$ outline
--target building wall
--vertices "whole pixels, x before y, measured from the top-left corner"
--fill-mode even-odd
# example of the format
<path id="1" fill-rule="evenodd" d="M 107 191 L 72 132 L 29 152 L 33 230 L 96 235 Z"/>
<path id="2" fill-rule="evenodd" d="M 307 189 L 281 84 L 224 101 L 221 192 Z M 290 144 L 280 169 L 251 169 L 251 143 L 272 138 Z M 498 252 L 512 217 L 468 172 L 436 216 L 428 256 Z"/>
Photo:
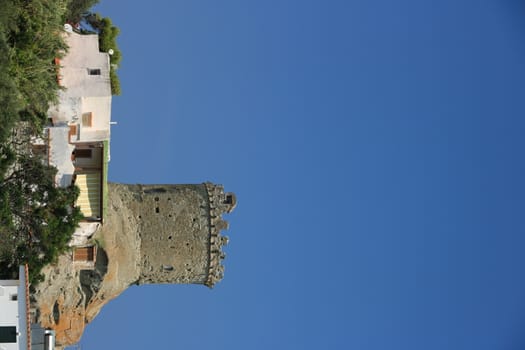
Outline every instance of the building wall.
<path id="1" fill-rule="evenodd" d="M 110 131 L 111 100 L 110 69 L 109 55 L 99 51 L 98 35 L 83 35 L 74 33 L 64 33 L 69 50 L 60 62 L 59 75 L 59 82 L 65 89 L 59 92 L 59 103 L 49 109 L 48 115 L 53 121 L 55 125 L 75 124 L 79 130 L 79 139 L 73 139 L 72 142 L 101 141 L 109 139 Z M 91 126 L 85 126 L 82 122 L 83 113 L 93 113 L 93 122 Z"/>
<path id="2" fill-rule="evenodd" d="M 27 347 L 27 332 L 28 334 L 27 319 L 26 290 L 26 278 L 25 269 L 22 265 L 20 268 L 20 280 L 0 280 L 0 327 L 15 326 L 16 330 L 19 334 L 17 337 L 17 343 L 0 343 L 0 349 L 5 350 L 16 350 Z M 16 300 L 12 300 L 12 295 L 16 295 Z"/>
<path id="3" fill-rule="evenodd" d="M 209 184 L 198 185 L 127 185 L 136 199 L 129 203 L 129 207 L 139 223 L 138 228 L 140 239 L 140 266 L 141 272 L 137 284 L 150 283 L 194 283 L 212 286 L 222 278 L 223 267 L 220 263 L 222 255 L 218 242 L 219 230 L 227 227 L 226 223 L 221 219 L 221 214 L 230 210 L 230 206 L 221 204 L 225 196 L 222 187 Z"/>
<path id="4" fill-rule="evenodd" d="M 18 304 L 17 300 L 11 300 L 11 297 L 15 294 L 18 298 L 18 286 L 19 282 L 15 281 L 7 280 L 9 281 L 2 280 L 0 283 L 0 326 L 13 325 L 17 324 L 18 310 Z"/>
<path id="5" fill-rule="evenodd" d="M 80 129 L 78 142 L 100 141 L 109 139 L 110 135 L 110 124 L 111 96 L 105 96 L 89 97 L 81 97 L 81 104 L 80 113 L 77 121 Z M 86 113 L 91 113 L 92 117 L 92 126 L 86 126 L 82 124 L 82 115 Z"/>
<path id="6" fill-rule="evenodd" d="M 60 84 L 68 88 L 69 95 L 76 96 L 111 96 L 111 91 L 109 81 L 109 73 L 110 67 L 108 54 L 99 51 L 98 39 L 98 35 L 92 34 L 93 35 L 78 34 L 74 33 L 66 33 L 66 41 L 69 47 L 67 54 L 60 60 Z M 100 75 L 89 75 L 88 69 L 100 69 Z"/>
<path id="7" fill-rule="evenodd" d="M 79 158 L 73 163 L 70 155 L 77 144 L 79 149 L 85 147 L 84 143 L 96 143 L 110 140 L 110 125 L 112 96 L 110 82 L 110 62 L 108 53 L 99 52 L 98 35 L 83 35 L 68 31 L 64 36 L 69 49 L 59 64 L 59 83 L 65 88 L 59 92 L 59 99 L 57 104 L 49 109 L 48 116 L 52 119 L 55 126 L 50 128 L 49 159 L 50 164 L 58 168 L 57 185 L 64 187 L 70 185 L 74 175 L 77 175 L 78 184 L 81 189 L 81 194 L 77 202 L 82 208 L 83 213 L 89 218 L 101 220 L 102 212 L 102 184 L 106 178 L 101 175 L 105 168 L 103 163 L 101 150 L 95 150 L 91 159 Z M 75 234 L 74 242 L 83 242 L 95 232 L 88 231 L 99 227 L 91 225 L 77 230 L 80 234 Z M 99 176 L 85 175 L 95 170 L 86 168 L 96 168 Z"/>

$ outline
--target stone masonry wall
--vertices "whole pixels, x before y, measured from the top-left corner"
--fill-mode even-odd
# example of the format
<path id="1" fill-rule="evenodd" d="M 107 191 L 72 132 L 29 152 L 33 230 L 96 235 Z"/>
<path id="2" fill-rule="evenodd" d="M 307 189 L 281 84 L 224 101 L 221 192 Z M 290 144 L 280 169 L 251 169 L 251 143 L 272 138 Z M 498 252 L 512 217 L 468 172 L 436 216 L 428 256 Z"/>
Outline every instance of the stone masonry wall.
<path id="1" fill-rule="evenodd" d="M 141 240 L 140 251 L 140 261 L 141 272 L 138 283 L 193 283 L 204 284 L 207 278 L 209 263 L 209 243 L 210 239 L 209 224 L 209 205 L 208 196 L 204 185 L 141 185 L 133 187 L 137 198 L 131 208 L 137 220 L 139 236 Z"/>
<path id="2" fill-rule="evenodd" d="M 229 192 L 225 194 L 222 186 L 208 183 L 195 185 L 126 185 L 129 192 L 133 194 L 134 200 L 127 205 L 138 225 L 137 229 L 140 240 L 140 260 L 139 264 L 141 271 L 137 284 L 154 283 L 185 283 L 204 284 L 211 287 L 223 277 L 224 267 L 220 264 L 224 256 L 220 248 L 229 241 L 226 237 L 220 236 L 220 230 L 227 229 L 228 225 L 222 218 L 222 214 L 231 211 L 235 205 L 235 196 Z"/>

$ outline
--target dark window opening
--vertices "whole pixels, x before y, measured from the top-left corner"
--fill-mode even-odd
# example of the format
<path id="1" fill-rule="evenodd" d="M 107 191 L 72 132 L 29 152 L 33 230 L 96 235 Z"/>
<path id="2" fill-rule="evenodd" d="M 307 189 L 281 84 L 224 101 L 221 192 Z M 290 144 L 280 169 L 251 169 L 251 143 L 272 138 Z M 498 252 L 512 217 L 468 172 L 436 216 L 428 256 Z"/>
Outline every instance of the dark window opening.
<path id="1" fill-rule="evenodd" d="M 159 213 L 159 207 L 156 207 L 155 210 L 156 213 Z"/>
<path id="2" fill-rule="evenodd" d="M 75 157 L 78 158 L 92 158 L 92 150 L 90 149 L 77 149 L 73 152 L 75 152 Z"/>
<path id="3" fill-rule="evenodd" d="M 16 343 L 17 341 L 17 336 L 16 327 L 14 326 L 0 326 L 0 343 Z"/>
<path id="4" fill-rule="evenodd" d="M 101 75 L 101 70 L 99 69 L 88 69 L 88 75 Z"/>
<path id="5" fill-rule="evenodd" d="M 18 298 L 17 294 L 13 294 L 10 296 L 10 300 L 13 301 L 17 301 L 18 299 Z"/>
<path id="6" fill-rule="evenodd" d="M 232 204 L 233 202 L 233 196 L 231 195 L 227 195 L 225 200 L 224 203 L 225 204 Z"/>
<path id="7" fill-rule="evenodd" d="M 173 271 L 174 269 L 175 268 L 171 265 L 163 265 L 162 267 L 164 271 Z"/>

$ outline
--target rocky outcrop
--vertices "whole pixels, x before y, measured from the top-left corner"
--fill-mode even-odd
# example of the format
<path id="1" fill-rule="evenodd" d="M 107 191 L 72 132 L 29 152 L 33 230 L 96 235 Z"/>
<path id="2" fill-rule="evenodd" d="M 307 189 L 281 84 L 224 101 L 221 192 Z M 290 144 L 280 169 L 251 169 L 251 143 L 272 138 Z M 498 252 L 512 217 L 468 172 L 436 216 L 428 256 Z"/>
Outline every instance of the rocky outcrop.
<path id="1" fill-rule="evenodd" d="M 135 262 L 139 261 L 140 243 L 137 235 L 135 218 L 127 213 L 130 198 L 126 190 L 118 185 L 110 184 L 110 191 L 108 209 L 104 224 L 93 238 L 98 244 L 96 264 L 94 270 L 79 270 L 73 263 L 71 253 L 61 256 L 57 264 L 44 268 L 45 281 L 40 283 L 33 294 L 34 305 L 37 310 L 37 318 L 43 327 L 54 329 L 56 333 L 56 341 L 59 346 L 73 345 L 79 341 L 85 327 L 100 311 L 105 304 L 120 294 L 138 279 L 139 269 Z"/>

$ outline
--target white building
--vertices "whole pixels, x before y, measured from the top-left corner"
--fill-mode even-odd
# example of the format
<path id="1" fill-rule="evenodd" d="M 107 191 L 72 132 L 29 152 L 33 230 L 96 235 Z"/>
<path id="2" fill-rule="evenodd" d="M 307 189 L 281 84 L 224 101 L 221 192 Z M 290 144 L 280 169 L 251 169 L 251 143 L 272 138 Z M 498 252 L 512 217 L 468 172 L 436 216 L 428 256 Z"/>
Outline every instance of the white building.
<path id="1" fill-rule="evenodd" d="M 0 350 L 52 350 L 55 346 L 54 331 L 42 329 L 39 325 L 31 324 L 29 305 L 28 274 L 26 266 L 20 266 L 18 280 L 0 280 Z"/>
<path id="2" fill-rule="evenodd" d="M 19 280 L 0 280 L 0 349 L 5 350 L 29 349 L 30 329 L 30 325 L 28 321 L 28 307 L 27 302 L 28 298 L 27 277 L 26 269 L 21 265 Z"/>
<path id="3" fill-rule="evenodd" d="M 58 104 L 49 108 L 48 115 L 54 125 L 48 128 L 48 157 L 50 164 L 58 168 L 56 179 L 57 185 L 65 187 L 74 183 L 80 187 L 80 195 L 76 203 L 85 217 L 76 232 L 71 243 L 73 245 L 82 245 L 98 228 L 103 221 L 105 208 L 107 201 L 107 169 L 110 156 L 109 151 L 111 108 L 110 60 L 108 53 L 99 52 L 98 35 L 92 34 L 86 35 L 67 30 L 64 35 L 69 48 L 67 54 L 58 62 L 58 82 L 64 89 L 60 91 Z"/>

